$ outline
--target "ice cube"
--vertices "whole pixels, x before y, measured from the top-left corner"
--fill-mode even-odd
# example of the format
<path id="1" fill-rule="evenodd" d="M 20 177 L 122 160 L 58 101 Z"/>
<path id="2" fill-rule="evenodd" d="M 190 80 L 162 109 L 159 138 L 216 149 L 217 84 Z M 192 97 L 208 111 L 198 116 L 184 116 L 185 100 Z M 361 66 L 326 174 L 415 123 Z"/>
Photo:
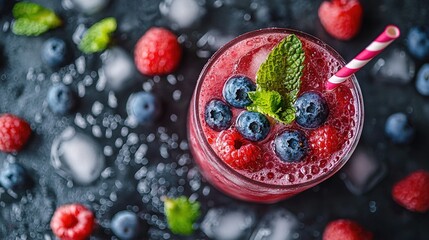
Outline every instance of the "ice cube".
<path id="1" fill-rule="evenodd" d="M 118 47 L 114 47 L 104 52 L 101 57 L 103 64 L 102 68 L 108 85 L 112 90 L 116 91 L 124 89 L 132 83 L 136 76 L 136 71 L 134 63 L 132 59 L 124 49 Z"/>
<path id="2" fill-rule="evenodd" d="M 347 187 L 353 194 L 360 195 L 371 190 L 377 183 L 379 183 L 386 174 L 386 166 L 383 162 L 376 158 L 373 152 L 368 148 L 363 146 L 359 146 L 349 160 L 347 164 L 340 175 Z"/>
<path id="3" fill-rule="evenodd" d="M 82 12 L 86 14 L 93 14 L 98 12 L 102 10 L 109 2 L 108 0 L 72 0 L 73 6 L 73 7 Z"/>
<path id="4" fill-rule="evenodd" d="M 378 81 L 387 83 L 400 84 L 406 84 L 410 82 L 413 78 L 415 74 L 415 63 L 405 50 L 399 48 L 395 48 L 385 53 L 376 61 L 371 70 L 371 74 L 374 79 L 374 81 Z"/>
<path id="5" fill-rule="evenodd" d="M 290 240 L 295 239 L 299 236 L 297 232 L 299 222 L 295 216 L 290 212 L 285 209 L 281 208 L 271 210 L 267 213 L 265 215 L 259 223 L 250 238 L 250 240 Z"/>
<path id="6" fill-rule="evenodd" d="M 243 207 L 221 207 L 219 208 L 213 208 L 209 210 L 201 224 L 201 228 L 204 233 L 210 238 L 217 240 L 235 240 L 248 239 L 250 234 L 251 229 L 255 223 L 256 219 L 254 211 L 251 209 Z"/>
<path id="7" fill-rule="evenodd" d="M 71 179 L 77 183 L 84 185 L 90 184 L 98 179 L 105 165 L 105 159 L 101 147 L 94 139 L 87 135 L 76 131 L 73 127 L 68 127 L 58 136 L 54 140 L 51 149 L 51 163 L 58 173 L 60 175 L 67 179 Z"/>
<path id="8" fill-rule="evenodd" d="M 257 72 L 261 65 L 266 59 L 271 50 L 270 48 L 264 46 L 262 47 L 256 48 L 251 51 L 239 60 L 235 67 L 235 71 L 240 73 L 251 78 L 255 79 L 256 77 Z"/>
<path id="9" fill-rule="evenodd" d="M 188 28 L 198 22 L 204 15 L 206 11 L 204 4 L 204 1 L 196 0 L 165 0 L 160 3 L 159 8 L 162 15 L 170 20 L 173 24 L 179 28 Z"/>

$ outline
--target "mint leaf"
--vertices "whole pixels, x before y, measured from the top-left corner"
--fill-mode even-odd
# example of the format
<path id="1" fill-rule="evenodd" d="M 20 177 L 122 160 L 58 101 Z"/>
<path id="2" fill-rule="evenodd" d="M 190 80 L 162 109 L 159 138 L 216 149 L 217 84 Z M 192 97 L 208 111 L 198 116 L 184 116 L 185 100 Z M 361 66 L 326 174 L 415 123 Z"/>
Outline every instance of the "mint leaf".
<path id="1" fill-rule="evenodd" d="M 184 235 L 191 235 L 194 230 L 193 226 L 195 222 L 199 217 L 201 213 L 200 212 L 200 206 L 199 202 L 191 202 L 186 196 L 182 196 L 174 199 L 170 198 L 166 198 L 164 201 L 164 211 L 166 216 L 169 229 L 175 234 Z"/>
<path id="2" fill-rule="evenodd" d="M 51 29 L 61 26 L 62 22 L 60 18 L 51 10 L 37 4 L 28 2 L 21 2 L 14 5 L 12 12 L 15 19 L 12 30 L 14 34 L 18 35 L 31 36 L 37 36 Z"/>
<path id="3" fill-rule="evenodd" d="M 15 20 L 13 27 L 13 33 L 17 35 L 30 36 L 37 36 L 49 30 L 49 28 L 47 25 L 37 22 L 29 20 L 29 19 L 22 18 L 20 19 Z"/>
<path id="4" fill-rule="evenodd" d="M 111 17 L 112 18 L 106 18 L 102 20 L 90 27 L 84 35 L 78 47 L 81 51 L 87 54 L 98 52 L 105 50 L 108 46 L 111 40 L 111 34 L 116 31 L 117 25 L 116 19 Z"/>
<path id="5" fill-rule="evenodd" d="M 303 64 L 305 56 L 301 41 L 295 35 L 291 34 L 281 41 L 270 53 L 265 61 L 261 65 L 256 75 L 257 91 L 249 93 L 249 97 L 253 102 L 248 108 L 248 110 L 255 111 L 268 115 L 283 123 L 288 124 L 292 122 L 295 118 L 295 109 L 293 106 L 300 88 L 301 82 L 301 78 L 304 66 Z"/>
<path id="6" fill-rule="evenodd" d="M 294 108 L 290 101 L 285 100 L 285 99 L 280 93 L 276 91 L 272 91 L 258 90 L 259 91 L 250 92 L 248 93 L 249 97 L 252 101 L 252 104 L 247 107 L 248 111 L 253 111 L 265 114 L 283 123 L 287 124 L 293 121 L 295 116 Z"/>
<path id="7" fill-rule="evenodd" d="M 295 35 L 291 34 L 280 42 L 269 54 L 265 62 L 262 63 L 257 73 L 256 82 L 258 84 L 258 88 L 268 90 L 277 91 L 283 95 L 287 95 L 291 97 L 290 100 L 295 100 L 299 91 L 300 85 L 300 80 L 304 66 L 303 64 L 305 56 L 301 42 Z"/>

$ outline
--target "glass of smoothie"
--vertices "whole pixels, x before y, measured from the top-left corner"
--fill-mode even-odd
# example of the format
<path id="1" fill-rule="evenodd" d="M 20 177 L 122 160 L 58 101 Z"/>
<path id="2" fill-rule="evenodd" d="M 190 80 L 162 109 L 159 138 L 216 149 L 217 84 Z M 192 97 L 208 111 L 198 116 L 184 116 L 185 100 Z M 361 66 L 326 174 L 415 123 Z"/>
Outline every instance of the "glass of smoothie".
<path id="1" fill-rule="evenodd" d="M 270 28 L 246 33 L 236 38 L 217 51 L 208 62 L 201 73 L 189 107 L 188 126 L 188 135 L 192 154 L 204 177 L 218 189 L 228 195 L 241 200 L 264 203 L 276 202 L 292 196 L 316 185 L 329 178 L 345 165 L 353 152 L 360 138 L 364 116 L 361 90 L 354 75 L 330 92 L 325 89 L 326 81 L 344 65 L 344 61 L 338 53 L 320 40 L 310 35 L 292 29 Z M 294 83 L 293 87 L 296 97 L 291 100 L 294 111 L 286 112 L 287 105 L 279 114 L 293 120 L 283 121 L 250 107 L 258 102 L 248 92 L 261 91 L 257 76 L 261 67 L 273 50 L 286 38 L 291 36 L 300 41 L 303 58 L 298 86 Z M 280 94 L 291 94 L 279 89 Z M 276 100 L 272 95 L 268 102 Z M 300 66 L 293 66 L 297 72 Z"/>

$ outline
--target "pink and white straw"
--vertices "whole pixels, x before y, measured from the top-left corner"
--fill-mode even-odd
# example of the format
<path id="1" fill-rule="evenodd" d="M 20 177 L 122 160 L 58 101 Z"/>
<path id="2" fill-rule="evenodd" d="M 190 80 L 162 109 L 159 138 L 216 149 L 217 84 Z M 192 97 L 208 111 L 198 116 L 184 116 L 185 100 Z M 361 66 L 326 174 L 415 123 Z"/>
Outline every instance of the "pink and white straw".
<path id="1" fill-rule="evenodd" d="M 347 79 L 352 75 L 359 70 L 377 55 L 391 43 L 400 36 L 400 32 L 399 28 L 393 25 L 389 25 L 375 40 L 360 53 L 351 61 L 328 80 L 326 84 L 326 90 L 332 90 L 336 88 L 336 87 Z"/>

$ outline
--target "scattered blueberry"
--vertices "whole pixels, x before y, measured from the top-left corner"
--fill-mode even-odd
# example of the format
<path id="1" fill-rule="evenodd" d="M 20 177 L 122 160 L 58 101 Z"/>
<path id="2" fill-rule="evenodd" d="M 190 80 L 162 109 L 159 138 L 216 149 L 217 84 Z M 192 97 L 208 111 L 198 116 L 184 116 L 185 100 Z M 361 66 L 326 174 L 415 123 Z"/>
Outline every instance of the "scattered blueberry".
<path id="1" fill-rule="evenodd" d="M 136 92 L 138 93 L 131 94 L 127 102 L 127 111 L 128 115 L 134 118 L 138 123 L 142 124 L 146 124 L 154 122 L 161 114 L 161 104 L 158 98 L 154 94 L 147 92 Z"/>
<path id="2" fill-rule="evenodd" d="M 302 132 L 295 130 L 288 130 L 277 136 L 274 141 L 274 145 L 275 151 L 277 155 L 282 161 L 289 162 L 297 162 L 301 160 L 306 155 L 308 148 L 308 143 L 306 138 Z"/>
<path id="3" fill-rule="evenodd" d="M 59 67 L 63 65 L 67 60 L 68 54 L 68 50 L 67 45 L 64 40 L 54 37 L 55 38 L 50 38 L 46 40 L 42 47 L 41 57 L 43 62 L 51 67 Z"/>
<path id="4" fill-rule="evenodd" d="M 429 63 L 425 63 L 420 69 L 417 75 L 416 84 L 417 91 L 422 95 L 427 96 L 429 96 Z"/>
<path id="5" fill-rule="evenodd" d="M 128 240 L 136 238 L 139 233 L 139 220 L 136 214 L 132 212 L 128 211 L 123 211 L 116 213 L 113 218 L 111 224 L 111 229 L 116 236 L 122 240 Z"/>
<path id="6" fill-rule="evenodd" d="M 407 45 L 410 53 L 415 57 L 421 60 L 428 59 L 429 57 L 429 27 L 418 26 L 410 29 L 407 39 Z"/>
<path id="7" fill-rule="evenodd" d="M 248 96 L 248 92 L 256 90 L 256 85 L 248 78 L 244 76 L 234 76 L 229 79 L 225 84 L 223 90 L 223 96 L 226 101 L 233 106 L 237 108 L 243 108 L 251 104 L 252 102 Z"/>
<path id="8" fill-rule="evenodd" d="M 232 113 L 230 109 L 224 102 L 220 101 L 221 100 L 213 99 L 215 100 L 212 100 L 206 105 L 205 110 L 205 118 L 206 122 L 209 126 L 211 128 L 217 131 L 225 130 L 226 129 L 231 125 Z"/>
<path id="9" fill-rule="evenodd" d="M 48 105 L 52 111 L 53 112 L 59 114 L 65 114 L 70 112 L 75 106 L 77 102 L 77 101 L 75 93 L 71 90 L 71 88 L 63 84 L 54 84 L 48 91 L 47 99 Z"/>
<path id="10" fill-rule="evenodd" d="M 301 126 L 307 128 L 315 128 L 323 124 L 328 116 L 329 110 L 326 101 L 318 93 L 310 91 L 303 94 L 297 99 L 295 103 L 296 113 L 296 122 Z"/>
<path id="11" fill-rule="evenodd" d="M 13 163 L 9 164 L 6 164 L 0 171 L 0 185 L 7 189 L 9 189 L 14 190 L 23 189 L 24 187 L 29 185 L 29 178 L 27 173 L 23 166 L 17 163 Z"/>
<path id="12" fill-rule="evenodd" d="M 270 129 L 270 125 L 268 119 L 263 114 L 256 112 L 243 111 L 238 117 L 236 123 L 236 128 L 239 133 L 245 138 L 252 141 L 259 141 L 264 139 L 268 134 Z"/>
<path id="13" fill-rule="evenodd" d="M 410 143 L 413 139 L 415 133 L 413 128 L 406 114 L 402 113 L 395 113 L 388 117 L 388 118 L 385 125 L 385 131 L 386 135 L 390 138 L 393 143 L 399 144 L 403 144 Z"/>

